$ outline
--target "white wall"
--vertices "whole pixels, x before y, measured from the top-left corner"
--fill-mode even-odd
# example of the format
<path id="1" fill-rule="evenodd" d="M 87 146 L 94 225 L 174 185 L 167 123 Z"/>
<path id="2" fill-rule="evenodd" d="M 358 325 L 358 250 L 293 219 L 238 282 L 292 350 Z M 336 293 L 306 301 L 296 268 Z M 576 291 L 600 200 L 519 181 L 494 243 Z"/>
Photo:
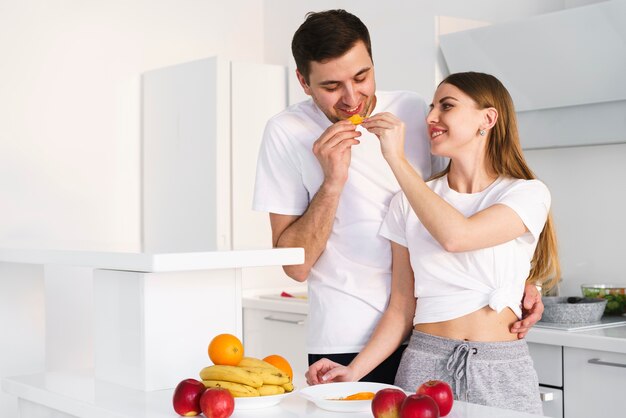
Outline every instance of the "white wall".
<path id="1" fill-rule="evenodd" d="M 108 251 L 137 251 L 141 249 L 140 212 L 140 75 L 147 70 L 216 55 L 229 59 L 258 62 L 263 60 L 263 0 L 38 0 L 0 0 L 0 218 L 0 247 Z M 42 266 L 23 266 L 0 263 L 0 377 L 42 371 L 46 351 L 56 354 L 47 359 L 52 366 L 69 363 L 90 364 L 91 358 L 77 358 L 74 351 L 64 353 L 54 348 L 64 341 L 57 333 L 63 331 L 84 345 L 81 355 L 88 351 L 91 343 L 89 283 L 80 283 L 90 275 L 72 268 L 49 269 L 45 272 L 72 297 L 65 310 L 49 306 L 60 318 L 76 307 L 90 316 L 65 323 L 70 330 L 51 329 L 45 334 L 44 275 Z M 0 417 L 17 417 L 15 399 L 0 392 Z"/>
<path id="2" fill-rule="evenodd" d="M 560 294 L 581 296 L 580 285 L 584 283 L 620 283 L 626 286 L 626 258 L 624 254 L 624 238 L 626 234 L 626 218 L 623 211 L 626 206 L 626 144 L 535 150 L 527 150 L 525 154 L 536 175 L 544 181 L 551 190 L 553 201 L 552 208 L 559 244 L 560 258 L 563 270 L 563 279 L 560 286 Z"/>
<path id="3" fill-rule="evenodd" d="M 261 61 L 263 56 L 262 0 L 207 1 L 187 0 L 28 0 L 23 2 L 0 0 L 0 116 L 0 195 L 5 197 L 0 208 L 0 247 L 98 250 L 103 251 L 135 251 L 140 249 L 140 74 L 146 70 L 214 55 L 235 59 Z"/>

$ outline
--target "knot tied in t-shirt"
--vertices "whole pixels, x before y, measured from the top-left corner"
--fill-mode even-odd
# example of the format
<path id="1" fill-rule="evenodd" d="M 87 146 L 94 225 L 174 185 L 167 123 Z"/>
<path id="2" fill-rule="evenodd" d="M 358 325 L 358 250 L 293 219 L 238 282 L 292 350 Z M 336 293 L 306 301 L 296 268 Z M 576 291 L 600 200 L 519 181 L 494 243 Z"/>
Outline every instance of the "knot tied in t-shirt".
<path id="1" fill-rule="evenodd" d="M 519 299 L 519 294 L 517 290 L 511 287 L 504 287 L 493 290 L 490 294 L 489 297 L 489 307 L 499 313 L 506 307 L 511 307 L 518 306 L 521 302 Z"/>

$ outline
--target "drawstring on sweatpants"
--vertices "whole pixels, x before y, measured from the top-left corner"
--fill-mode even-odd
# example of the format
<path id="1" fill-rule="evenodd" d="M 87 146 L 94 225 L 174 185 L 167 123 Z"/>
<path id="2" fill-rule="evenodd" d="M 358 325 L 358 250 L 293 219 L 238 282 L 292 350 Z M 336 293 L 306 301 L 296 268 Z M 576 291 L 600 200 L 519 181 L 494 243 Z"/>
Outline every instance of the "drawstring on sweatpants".
<path id="1" fill-rule="evenodd" d="M 478 349 L 470 347 L 469 343 L 463 342 L 456 347 L 448 360 L 446 367 L 447 371 L 452 375 L 455 385 L 456 398 L 459 400 L 467 401 L 470 389 L 469 369 L 470 359 L 470 352 L 475 355 Z M 461 399 L 461 384 L 464 376 L 465 378 L 465 384 L 466 388 L 465 395 L 465 399 Z"/>

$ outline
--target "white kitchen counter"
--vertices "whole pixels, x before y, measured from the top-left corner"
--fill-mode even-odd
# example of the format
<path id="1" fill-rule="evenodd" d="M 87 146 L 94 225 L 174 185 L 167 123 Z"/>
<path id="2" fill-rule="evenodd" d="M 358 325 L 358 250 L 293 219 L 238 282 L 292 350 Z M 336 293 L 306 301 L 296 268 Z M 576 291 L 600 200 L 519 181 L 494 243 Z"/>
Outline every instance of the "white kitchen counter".
<path id="1" fill-rule="evenodd" d="M 44 373 L 3 379 L 2 386 L 5 391 L 18 397 L 25 408 L 32 408 L 35 413 L 49 413 L 53 410 L 62 412 L 51 415 L 60 418 L 82 417 L 87 418 L 173 418 L 178 416 L 174 411 L 172 405 L 172 390 L 164 390 L 147 392 L 130 389 L 122 386 L 95 380 L 90 374 Z M 292 418 L 301 417 L 334 418 L 347 415 L 321 410 L 295 393 L 285 398 L 278 406 L 268 408 L 234 412 L 232 418 L 253 417 Z M 453 418 L 529 418 L 538 416 L 529 414 L 476 405 L 457 401 L 448 417 Z M 352 418 L 372 418 L 371 412 L 348 414 Z"/>
<path id="2" fill-rule="evenodd" d="M 285 287 L 284 288 L 268 289 L 250 289 L 243 292 L 243 298 L 242 302 L 243 308 L 248 308 L 300 314 L 308 314 L 308 303 L 306 299 L 282 297 L 279 296 L 283 290 L 291 294 L 296 294 L 305 291 L 307 288 Z M 266 296 L 274 297 L 271 299 Z"/>
<path id="3" fill-rule="evenodd" d="M 526 338 L 528 342 L 543 344 L 595 350 L 622 353 L 626 353 L 626 324 L 621 326 L 575 331 L 565 331 L 535 327 L 531 329 Z"/>
<path id="4" fill-rule="evenodd" d="M 303 263 L 305 251 L 301 248 L 287 248 L 285 249 L 251 250 L 243 251 L 226 251 L 154 254 L 148 253 L 123 253 L 79 251 L 32 250 L 0 249 L 0 262 L 31 264 L 43 264 L 67 265 L 99 269 L 156 273 L 163 272 L 184 271 L 268 266 L 277 265 L 291 265 Z"/>

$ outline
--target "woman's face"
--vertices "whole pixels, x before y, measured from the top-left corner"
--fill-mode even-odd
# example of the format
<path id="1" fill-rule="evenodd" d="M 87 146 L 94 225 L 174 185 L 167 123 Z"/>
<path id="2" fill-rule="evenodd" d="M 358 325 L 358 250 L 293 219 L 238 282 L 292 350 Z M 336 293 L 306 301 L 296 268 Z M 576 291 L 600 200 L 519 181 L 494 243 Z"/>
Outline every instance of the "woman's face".
<path id="1" fill-rule="evenodd" d="M 479 108 L 474 100 L 459 89 L 453 85 L 444 83 L 437 88 L 431 105 L 431 109 L 426 119 L 431 140 L 431 150 L 433 154 L 457 159 L 459 156 L 473 154 L 471 150 L 478 150 L 477 147 L 484 145 L 485 136 L 481 136 L 479 131 L 485 124 L 485 111 Z"/>

